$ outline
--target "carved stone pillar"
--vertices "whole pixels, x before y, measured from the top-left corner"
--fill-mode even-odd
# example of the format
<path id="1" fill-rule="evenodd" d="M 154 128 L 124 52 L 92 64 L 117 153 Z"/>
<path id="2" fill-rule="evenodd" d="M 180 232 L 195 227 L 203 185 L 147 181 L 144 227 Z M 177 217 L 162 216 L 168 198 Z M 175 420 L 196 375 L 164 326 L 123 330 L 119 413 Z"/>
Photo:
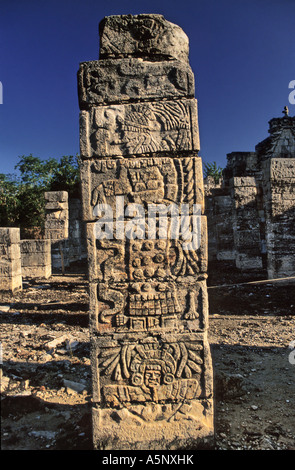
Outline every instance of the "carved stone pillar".
<path id="1" fill-rule="evenodd" d="M 0 291 L 9 291 L 14 292 L 22 289 L 22 275 L 21 262 L 20 239 L 20 229 L 15 227 L 1 227 L 0 230 Z"/>
<path id="2" fill-rule="evenodd" d="M 205 447 L 213 438 L 213 402 L 211 357 L 207 337 L 208 320 L 207 279 L 207 235 L 206 218 L 203 214 L 203 188 L 202 161 L 198 155 L 199 141 L 197 102 L 194 96 L 194 77 L 188 62 L 188 38 L 179 27 L 166 21 L 161 15 L 107 16 L 100 24 L 100 60 L 81 63 L 78 75 L 79 84 L 81 169 L 83 216 L 87 226 L 87 244 L 89 267 L 90 305 L 90 321 L 93 385 L 93 440 L 96 449 L 179 449 Z"/>

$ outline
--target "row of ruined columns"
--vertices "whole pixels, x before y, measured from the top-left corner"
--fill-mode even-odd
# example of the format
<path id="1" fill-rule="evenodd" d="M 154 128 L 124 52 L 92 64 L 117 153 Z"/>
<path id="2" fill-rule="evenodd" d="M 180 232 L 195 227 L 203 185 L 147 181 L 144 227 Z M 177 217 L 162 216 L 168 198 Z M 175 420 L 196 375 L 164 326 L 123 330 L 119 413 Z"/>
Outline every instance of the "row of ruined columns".
<path id="1" fill-rule="evenodd" d="M 85 249 L 85 235 L 81 222 L 81 204 L 80 200 L 74 199 L 68 199 L 68 193 L 65 191 L 50 191 L 45 193 L 45 208 L 46 214 L 44 239 L 20 239 L 20 229 L 15 227 L 0 227 L 0 291 L 9 291 L 13 292 L 22 289 L 22 278 L 43 278 L 47 279 L 51 276 L 53 272 L 65 271 L 73 262 L 80 261 L 86 256 Z"/>

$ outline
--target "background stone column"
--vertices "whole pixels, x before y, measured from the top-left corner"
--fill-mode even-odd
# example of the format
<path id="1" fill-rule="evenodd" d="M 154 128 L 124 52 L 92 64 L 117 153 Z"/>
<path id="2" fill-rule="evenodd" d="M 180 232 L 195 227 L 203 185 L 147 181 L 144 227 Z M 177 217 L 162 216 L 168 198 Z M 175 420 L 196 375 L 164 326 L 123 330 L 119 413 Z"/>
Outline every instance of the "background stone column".
<path id="1" fill-rule="evenodd" d="M 79 82 L 81 171 L 83 216 L 86 223 L 90 296 L 90 324 L 93 384 L 93 436 L 95 449 L 178 449 L 205 447 L 213 437 L 213 401 L 211 356 L 207 339 L 208 317 L 207 286 L 207 236 L 206 217 L 201 214 L 196 218 L 201 242 L 194 249 L 186 250 L 185 236 L 177 238 L 162 237 L 159 212 L 154 236 L 147 237 L 147 217 L 152 204 L 162 204 L 160 211 L 165 212 L 173 204 L 177 207 L 187 203 L 191 228 L 194 203 L 203 211 L 204 190 L 199 140 L 197 102 L 194 97 L 194 77 L 188 62 L 188 38 L 178 26 L 167 22 L 161 15 L 107 16 L 100 24 L 100 60 L 81 63 L 78 75 Z M 99 220 L 103 215 L 108 235 L 104 240 L 98 237 Z M 168 210 L 167 225 L 170 234 L 173 221 Z M 100 212 L 100 204 L 108 205 L 108 212 Z M 137 208 L 137 220 L 133 214 Z"/>
<path id="2" fill-rule="evenodd" d="M 69 266 L 69 248 L 67 240 L 69 236 L 69 221 L 68 198 L 68 193 L 65 191 L 50 191 L 45 193 L 45 201 L 46 199 L 45 208 L 46 212 L 45 229 L 45 239 L 49 239 L 51 242 L 51 249 L 52 269 L 56 268 L 64 271 L 64 267 Z"/>
<path id="3" fill-rule="evenodd" d="M 263 190 L 264 196 L 263 200 L 265 219 L 265 234 L 267 257 L 267 265 L 268 279 L 287 277 L 295 275 L 295 116 L 289 116 L 287 107 L 285 107 L 283 112 L 284 116 L 279 118 L 274 118 L 269 121 L 269 137 L 256 146 L 260 156 L 263 179 Z"/>
<path id="4" fill-rule="evenodd" d="M 22 290 L 22 285 L 21 261 L 20 242 L 20 228 L 0 228 L 0 290 L 11 291 Z"/>
<path id="5" fill-rule="evenodd" d="M 271 279 L 291 276 L 295 275 L 295 193 L 295 158 L 270 158 L 264 161 L 265 201 L 266 223 L 266 242 L 268 258 L 267 264 L 268 276 Z"/>

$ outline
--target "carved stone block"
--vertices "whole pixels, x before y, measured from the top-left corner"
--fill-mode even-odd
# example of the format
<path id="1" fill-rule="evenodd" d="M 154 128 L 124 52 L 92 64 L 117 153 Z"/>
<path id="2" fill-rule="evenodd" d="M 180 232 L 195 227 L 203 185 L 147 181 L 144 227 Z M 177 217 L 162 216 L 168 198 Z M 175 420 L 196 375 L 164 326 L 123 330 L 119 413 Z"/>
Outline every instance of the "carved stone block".
<path id="1" fill-rule="evenodd" d="M 123 224 L 123 234 L 120 230 L 118 237 L 115 231 L 115 224 L 113 224 L 114 231 L 112 239 L 101 239 L 97 238 L 96 222 L 87 224 L 87 243 L 89 274 L 89 281 L 119 282 L 127 280 L 132 282 L 139 281 L 148 281 L 152 279 L 177 279 L 187 275 L 199 275 L 207 272 L 208 257 L 207 248 L 207 217 L 199 216 L 196 222 L 192 227 L 192 239 L 189 243 L 180 232 L 179 239 L 159 238 L 129 238 L 127 229 L 130 221 Z M 167 219 L 168 235 L 172 224 L 171 219 Z M 146 235 L 150 234 L 147 227 Z"/>
<path id="2" fill-rule="evenodd" d="M 167 21 L 162 15 L 155 14 L 151 15 L 140 14 L 142 15 L 122 15 L 105 17 L 100 23 L 99 27 L 100 37 L 100 59 L 107 58 L 117 58 L 129 56 L 142 57 L 147 57 L 151 56 L 156 57 L 161 60 L 167 58 L 169 59 L 174 58 L 185 61 L 188 61 L 189 44 L 188 37 L 180 27 Z"/>
<path id="3" fill-rule="evenodd" d="M 45 224 L 45 229 L 52 229 L 57 230 L 55 229 L 60 229 L 64 230 L 65 233 L 67 233 L 68 227 L 68 219 L 64 219 L 60 218 L 58 219 L 53 217 L 49 219 L 46 219 Z"/>
<path id="4" fill-rule="evenodd" d="M 67 202 L 68 200 L 68 193 L 65 191 L 47 191 L 49 192 L 45 192 L 45 200 L 51 203 L 55 202 L 57 205 L 61 202 Z"/>
<path id="5" fill-rule="evenodd" d="M 200 443 L 204 446 L 204 438 L 212 437 L 213 418 L 212 389 L 212 367 L 209 347 L 206 339 L 200 334 L 179 333 L 167 334 L 163 333 L 156 336 L 152 335 L 142 338 L 130 339 L 115 337 L 111 340 L 93 342 L 92 353 L 92 366 L 94 374 L 93 401 L 98 405 L 94 409 L 94 429 L 96 442 L 102 443 L 104 449 L 129 449 L 131 441 L 133 449 L 162 449 L 164 436 L 173 442 L 176 449 L 186 445 L 189 441 L 195 449 Z M 124 421 L 124 428 L 119 424 Z M 198 433 L 193 432 L 197 427 Z M 118 438 L 120 442 L 115 444 Z"/>
<path id="6" fill-rule="evenodd" d="M 199 280 L 183 278 L 175 283 L 172 279 L 163 281 L 157 278 L 147 281 L 125 283 L 127 282 L 90 282 L 90 313 L 91 331 L 95 334 L 101 334 L 114 332 L 121 332 L 127 334 L 138 332 L 145 333 L 149 331 L 183 331 L 187 329 L 191 331 L 205 331 L 208 325 L 208 300 L 205 280 Z"/>
<path id="7" fill-rule="evenodd" d="M 78 75 L 79 91 L 79 101 L 80 109 L 87 109 L 92 106 L 94 106 L 132 101 L 152 100 L 164 98 L 168 98 L 194 97 L 194 77 L 189 65 L 176 60 L 170 61 L 157 62 L 135 58 L 130 58 L 126 59 L 93 61 L 81 63 Z"/>
<path id="8" fill-rule="evenodd" d="M 14 243 L 10 245 L 9 244 L 1 243 L 0 244 L 0 255 L 2 259 L 20 259 L 21 257 L 20 246 L 18 243 Z"/>
<path id="9" fill-rule="evenodd" d="M 40 265 L 32 266 L 33 265 L 26 266 L 22 266 L 22 275 L 23 277 L 34 278 L 44 278 L 48 279 L 51 276 L 52 272 L 51 267 L 51 263 L 50 265 L 46 264 L 48 265 Z"/>
<path id="10" fill-rule="evenodd" d="M 8 277 L 17 276 L 21 275 L 21 260 L 20 258 L 16 259 L 5 259 L 1 258 L 0 261 L 0 277 Z"/>
<path id="11" fill-rule="evenodd" d="M 53 241 L 62 240 L 64 240 L 66 237 L 67 239 L 67 231 L 64 230 L 64 228 L 57 229 L 59 228 L 54 229 L 50 228 L 51 229 L 45 230 L 45 238 Z"/>
<path id="12" fill-rule="evenodd" d="M 122 203 L 115 196 L 124 196 L 123 207 L 119 207 L 125 211 L 127 204 L 134 203 L 142 204 L 146 209 L 148 204 L 164 204 L 168 207 L 171 203 L 178 204 L 200 205 L 202 212 L 204 207 L 203 175 L 202 170 L 202 161 L 200 157 L 190 156 L 184 157 L 180 156 L 173 158 L 169 156 L 157 157 L 148 157 L 116 159 L 89 159 L 82 161 L 80 168 L 82 184 L 82 195 L 83 217 L 84 221 L 93 221 L 99 217 L 94 209 L 97 204 L 106 204 L 110 205 L 114 216 L 116 216 L 118 205 Z"/>
<path id="13" fill-rule="evenodd" d="M 161 152 L 200 151 L 197 110 L 197 101 L 193 99 L 180 99 L 182 100 L 136 103 L 93 107 L 88 111 L 80 111 L 80 149 L 82 157 L 121 156 L 126 156 L 148 154 Z"/>
<path id="14" fill-rule="evenodd" d="M 43 277 L 47 278 L 51 276 L 51 245 L 50 240 L 21 240 L 21 257 L 22 273 L 23 277 L 29 277 L 34 278 Z"/>
<path id="15" fill-rule="evenodd" d="M 20 230 L 19 228 L 11 227 L 7 228 L 5 227 L 1 227 L 0 230 L 0 244 L 4 244 L 8 246 L 15 244 L 18 244 L 20 241 Z"/>

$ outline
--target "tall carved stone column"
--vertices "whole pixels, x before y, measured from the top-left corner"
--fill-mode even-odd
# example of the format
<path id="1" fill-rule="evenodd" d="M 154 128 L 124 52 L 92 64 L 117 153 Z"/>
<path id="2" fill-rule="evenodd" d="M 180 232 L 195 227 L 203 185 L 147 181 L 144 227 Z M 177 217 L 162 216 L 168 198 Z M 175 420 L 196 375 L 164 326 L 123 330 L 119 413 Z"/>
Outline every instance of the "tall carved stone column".
<path id="1" fill-rule="evenodd" d="M 206 218 L 203 214 L 203 180 L 201 159 L 198 155 L 199 141 L 197 102 L 194 97 L 194 77 L 188 62 L 188 38 L 179 27 L 166 21 L 161 15 L 107 16 L 100 24 L 100 60 L 81 63 L 79 71 L 80 134 L 83 216 L 87 226 L 90 297 L 90 321 L 93 385 L 93 440 L 96 449 L 179 449 L 205 447 L 213 438 L 213 409 L 211 356 L 207 339 L 208 309 L 206 280 L 207 262 L 207 235 Z M 185 213 L 192 239 L 188 237 L 181 223 L 178 233 L 174 224 Z"/>

